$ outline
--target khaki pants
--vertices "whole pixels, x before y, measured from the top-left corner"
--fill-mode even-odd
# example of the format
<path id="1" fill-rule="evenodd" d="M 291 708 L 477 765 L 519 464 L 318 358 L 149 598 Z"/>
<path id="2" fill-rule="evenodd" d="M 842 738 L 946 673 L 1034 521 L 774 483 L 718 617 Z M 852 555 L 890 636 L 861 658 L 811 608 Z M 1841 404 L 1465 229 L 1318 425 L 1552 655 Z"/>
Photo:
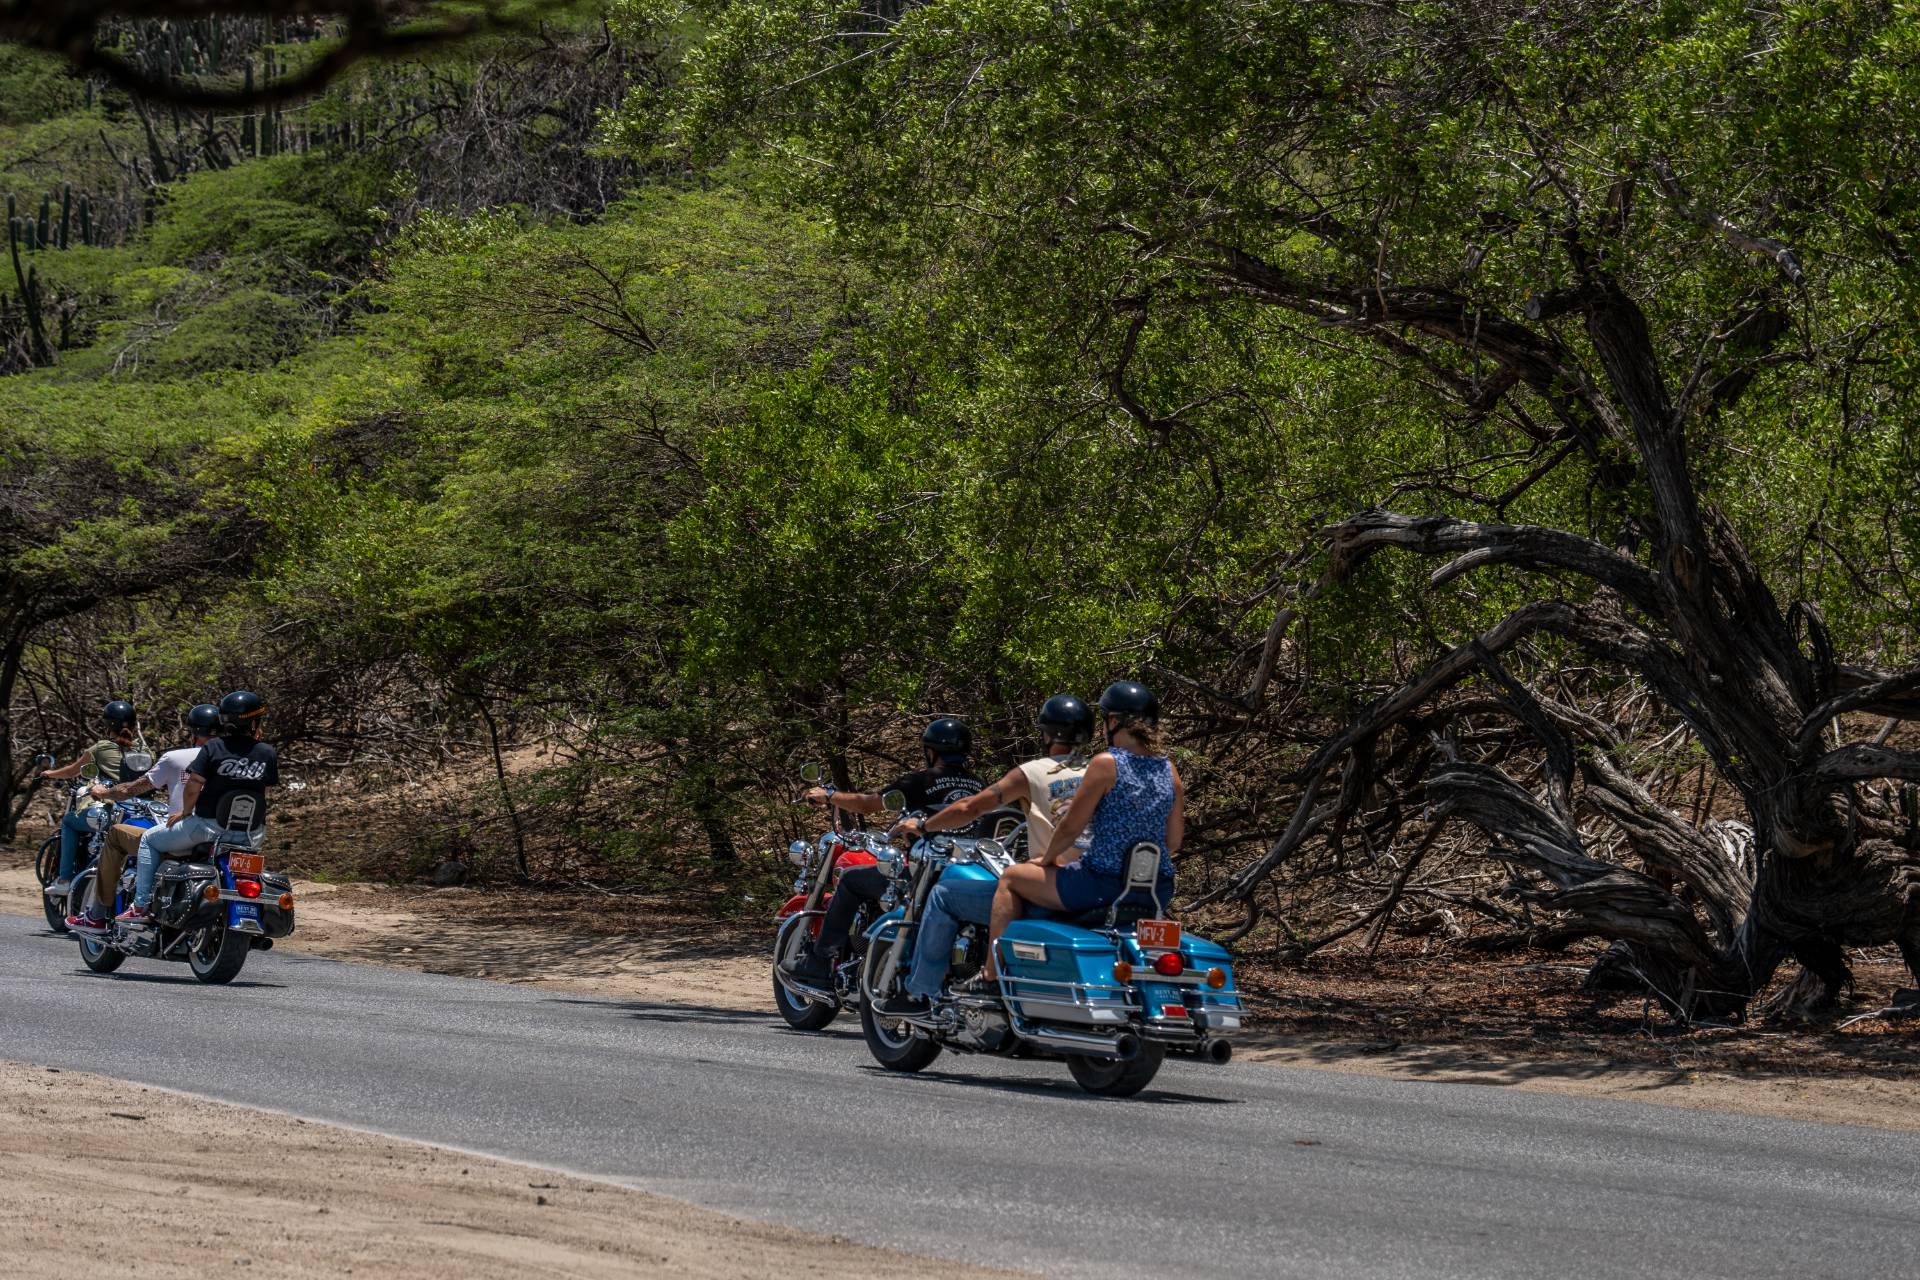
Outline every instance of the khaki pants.
<path id="1" fill-rule="evenodd" d="M 93 902 L 96 913 L 110 917 L 113 913 L 113 900 L 120 877 L 128 860 L 136 856 L 140 839 L 145 833 L 145 829 L 126 824 L 116 824 L 107 831 L 98 863 L 93 888 Z"/>

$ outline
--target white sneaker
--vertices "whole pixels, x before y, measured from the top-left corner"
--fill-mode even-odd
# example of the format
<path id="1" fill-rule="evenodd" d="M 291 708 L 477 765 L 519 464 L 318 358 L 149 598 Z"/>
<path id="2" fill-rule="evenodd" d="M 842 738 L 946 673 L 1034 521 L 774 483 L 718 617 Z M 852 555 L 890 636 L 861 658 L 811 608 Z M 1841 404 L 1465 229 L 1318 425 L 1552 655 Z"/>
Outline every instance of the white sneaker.
<path id="1" fill-rule="evenodd" d="M 72 883 L 70 878 L 57 879 L 46 886 L 45 893 L 48 898 L 64 898 L 69 894 Z"/>

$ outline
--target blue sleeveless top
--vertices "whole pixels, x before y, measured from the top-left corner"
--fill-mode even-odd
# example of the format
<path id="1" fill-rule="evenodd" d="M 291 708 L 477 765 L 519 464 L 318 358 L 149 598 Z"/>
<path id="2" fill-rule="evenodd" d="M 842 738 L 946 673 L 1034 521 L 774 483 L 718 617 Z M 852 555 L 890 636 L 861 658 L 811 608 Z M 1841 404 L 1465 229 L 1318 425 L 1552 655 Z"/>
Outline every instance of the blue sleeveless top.
<path id="1" fill-rule="evenodd" d="M 1114 746 L 1108 750 L 1116 771 L 1115 783 L 1101 798 L 1090 821 L 1091 844 L 1081 863 L 1087 873 L 1116 878 L 1125 876 L 1128 853 L 1136 843 L 1147 841 L 1161 847 L 1160 876 L 1168 880 L 1174 876 L 1173 864 L 1166 850 L 1167 823 L 1174 801 L 1172 763 L 1167 757 L 1139 755 Z"/>

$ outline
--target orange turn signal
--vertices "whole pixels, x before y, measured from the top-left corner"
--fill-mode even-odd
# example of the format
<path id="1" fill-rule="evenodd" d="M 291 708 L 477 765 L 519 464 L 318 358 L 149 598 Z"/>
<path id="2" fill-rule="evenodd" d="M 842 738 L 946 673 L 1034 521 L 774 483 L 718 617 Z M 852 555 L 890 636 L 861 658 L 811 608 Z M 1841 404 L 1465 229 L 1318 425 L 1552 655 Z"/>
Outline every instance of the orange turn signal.
<path id="1" fill-rule="evenodd" d="M 1205 982 L 1208 987 L 1216 990 L 1224 987 L 1226 980 L 1226 974 L 1224 970 L 1217 967 L 1207 969 L 1205 976 Z"/>
<path id="2" fill-rule="evenodd" d="M 1131 964 L 1123 960 L 1114 962 L 1113 969 L 1113 976 L 1116 982 L 1122 985 L 1129 984 L 1133 977 L 1133 968 Z"/>
<path id="3" fill-rule="evenodd" d="M 203 889 L 201 895 L 205 901 L 210 902 L 218 901 L 220 896 L 220 887 L 215 883 L 209 883 Z"/>
<path id="4" fill-rule="evenodd" d="M 293 909 L 294 901 L 293 895 L 289 892 L 281 895 L 278 901 L 278 906 L 281 911 L 290 911 Z"/>

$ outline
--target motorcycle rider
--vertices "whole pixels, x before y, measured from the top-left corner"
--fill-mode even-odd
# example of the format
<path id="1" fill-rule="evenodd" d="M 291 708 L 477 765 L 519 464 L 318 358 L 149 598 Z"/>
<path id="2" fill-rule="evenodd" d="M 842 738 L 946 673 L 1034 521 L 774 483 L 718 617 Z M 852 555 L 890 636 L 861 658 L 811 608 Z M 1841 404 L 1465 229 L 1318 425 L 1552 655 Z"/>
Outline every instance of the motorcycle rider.
<path id="1" fill-rule="evenodd" d="M 171 812 L 167 825 L 149 829 L 139 839 L 135 902 L 115 919 L 122 927 L 143 927 L 151 922 L 150 907 L 159 858 L 189 853 L 195 846 L 213 841 L 222 831 L 217 818 L 222 801 L 233 792 L 249 794 L 256 798 L 264 816 L 266 787 L 277 784 L 277 754 L 274 747 L 261 739 L 261 719 L 265 711 L 264 701 L 252 691 L 238 690 L 226 694 L 218 705 L 218 734 L 204 742 L 186 769 L 179 808 Z"/>
<path id="2" fill-rule="evenodd" d="M 1036 853 L 1049 849 L 1057 822 L 1068 809 L 1086 771 L 1086 763 L 1074 761 L 1075 752 L 1093 738 L 1094 714 L 1081 699 L 1065 693 L 1046 699 L 1036 720 L 1047 754 L 1016 766 L 984 791 L 920 819 L 908 817 L 899 825 L 899 833 L 908 837 L 963 827 L 996 807 L 1016 806 L 1026 812 L 1028 849 Z M 913 963 L 901 994 L 883 1001 L 876 1010 L 887 1015 L 908 1016 L 927 1012 L 944 985 L 955 938 L 962 922 L 988 925 L 995 888 L 994 882 L 945 874 L 930 893 L 918 927 Z"/>
<path id="3" fill-rule="evenodd" d="M 818 806 L 829 804 L 853 813 L 870 814 L 882 811 L 884 793 L 897 790 L 904 794 L 906 811 L 932 812 L 981 792 L 984 783 L 967 767 L 974 739 L 969 726 L 955 717 L 941 717 L 928 724 L 922 734 L 924 768 L 901 775 L 877 793 L 836 792 L 823 787 L 810 788 L 803 798 Z M 782 964 L 783 973 L 811 986 L 821 984 L 848 949 L 853 921 L 863 903 L 878 903 L 886 891 L 888 878 L 878 867 L 859 867 L 840 875 L 818 935 L 793 959 Z"/>
<path id="4" fill-rule="evenodd" d="M 148 772 L 130 781 L 111 786 L 94 785 L 89 791 L 93 798 L 106 804 L 155 791 L 167 793 L 170 813 L 182 812 L 186 773 L 202 747 L 219 728 L 219 709 L 213 704 L 196 704 L 185 715 L 191 745 L 163 753 Z M 96 870 L 90 903 L 84 911 L 71 914 L 65 919 L 70 931 L 96 933 L 107 929 L 120 875 L 127 859 L 137 856 L 138 845 L 146 829 L 122 822 L 108 829 Z"/>
<path id="5" fill-rule="evenodd" d="M 1159 705 L 1151 691 L 1134 681 L 1119 681 L 1109 686 L 1099 698 L 1109 750 L 1094 756 L 1067 812 L 1055 830 L 1050 846 L 1038 860 L 1010 867 L 999 881 L 991 912 L 988 972 L 993 972 L 993 950 L 1003 932 L 1028 903 L 1073 914 L 1108 905 L 1124 894 L 1127 856 L 1137 843 L 1150 842 L 1160 847 L 1160 898 L 1171 901 L 1175 873 L 1171 858 L 1184 839 L 1184 784 L 1168 756 L 1158 728 Z M 1083 857 L 1075 843 L 1084 830 L 1092 835 Z"/>
<path id="6" fill-rule="evenodd" d="M 41 777 L 50 780 L 66 780 L 84 776 L 108 783 L 120 783 L 128 780 L 124 770 L 124 759 L 127 752 L 136 747 L 145 752 L 145 744 L 138 731 L 136 710 L 132 702 L 116 699 L 105 703 L 100 718 L 106 726 L 108 736 L 94 742 L 66 765 L 42 771 Z M 87 815 L 94 806 L 65 814 L 60 825 L 60 856 L 56 878 L 47 885 L 45 892 L 50 898 L 65 898 L 77 868 L 80 841 L 91 833 Z"/>

